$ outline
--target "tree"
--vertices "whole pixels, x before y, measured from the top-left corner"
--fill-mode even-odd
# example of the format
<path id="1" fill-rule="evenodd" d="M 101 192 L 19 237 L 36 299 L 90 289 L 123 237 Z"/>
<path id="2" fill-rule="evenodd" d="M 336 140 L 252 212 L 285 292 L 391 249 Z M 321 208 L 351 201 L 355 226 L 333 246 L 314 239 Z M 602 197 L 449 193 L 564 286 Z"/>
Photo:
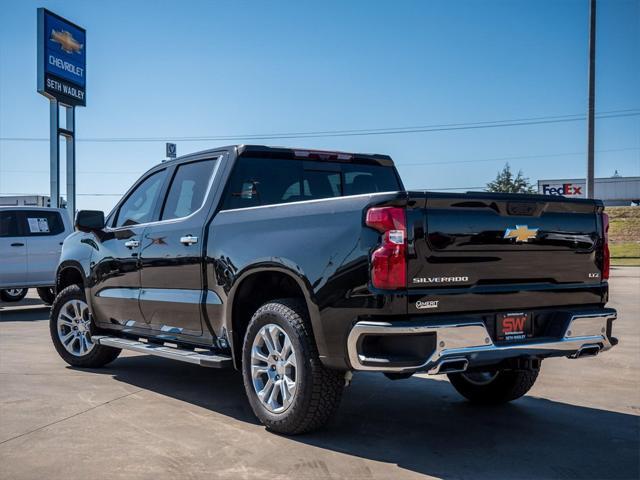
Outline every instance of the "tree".
<path id="1" fill-rule="evenodd" d="M 535 187 L 529 183 L 529 179 L 522 174 L 524 173 L 520 170 L 515 177 L 512 172 L 509 164 L 507 163 L 503 169 L 498 173 L 494 181 L 488 183 L 486 189 L 490 192 L 515 193 L 536 193 Z"/>

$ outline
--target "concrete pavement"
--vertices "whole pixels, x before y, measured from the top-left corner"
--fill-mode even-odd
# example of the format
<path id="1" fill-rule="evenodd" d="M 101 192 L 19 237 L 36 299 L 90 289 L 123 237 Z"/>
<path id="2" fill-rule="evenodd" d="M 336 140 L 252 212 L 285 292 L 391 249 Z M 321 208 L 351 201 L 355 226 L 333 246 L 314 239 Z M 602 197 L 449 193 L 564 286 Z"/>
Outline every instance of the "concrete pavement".
<path id="1" fill-rule="evenodd" d="M 195 478 L 394 479 L 435 477 L 440 478 L 640 478 L 640 268 L 626 267 L 613 269 L 610 305 L 620 312 L 614 330 L 621 342 L 613 350 L 595 358 L 545 360 L 538 382 L 527 397 L 502 407 L 474 407 L 462 399 L 443 377 L 415 376 L 408 380 L 392 381 L 378 374 L 357 374 L 345 394 L 339 414 L 327 430 L 314 434 L 289 438 L 268 433 L 256 421 L 245 398 L 241 378 L 237 373 L 211 370 L 127 352 L 105 369 L 90 371 L 70 368 L 58 357 L 50 342 L 46 310 L 31 299 L 31 308 L 18 310 L 0 303 L 0 479 L 152 479 Z"/>

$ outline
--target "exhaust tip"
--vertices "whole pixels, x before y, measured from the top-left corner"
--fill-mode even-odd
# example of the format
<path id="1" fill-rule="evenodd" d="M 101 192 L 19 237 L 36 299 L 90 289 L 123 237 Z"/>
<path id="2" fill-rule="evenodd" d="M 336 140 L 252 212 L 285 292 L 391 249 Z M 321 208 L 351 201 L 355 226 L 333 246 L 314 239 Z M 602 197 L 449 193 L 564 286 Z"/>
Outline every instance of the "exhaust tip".
<path id="1" fill-rule="evenodd" d="M 466 371 L 468 367 L 469 361 L 465 358 L 453 358 L 451 359 L 446 359 L 439 363 L 435 370 L 432 374 L 439 374 L 460 373 Z"/>
<path id="2" fill-rule="evenodd" d="M 580 358 L 596 356 L 600 352 L 601 348 L 599 345 L 588 345 L 580 348 L 572 355 L 569 357 L 575 359 Z"/>

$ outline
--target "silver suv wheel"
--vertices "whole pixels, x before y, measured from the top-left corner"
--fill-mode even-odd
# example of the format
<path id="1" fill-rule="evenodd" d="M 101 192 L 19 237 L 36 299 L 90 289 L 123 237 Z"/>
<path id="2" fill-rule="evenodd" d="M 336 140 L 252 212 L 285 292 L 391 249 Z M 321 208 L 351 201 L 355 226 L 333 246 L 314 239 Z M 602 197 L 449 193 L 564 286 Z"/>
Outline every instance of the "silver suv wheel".
<path id="1" fill-rule="evenodd" d="M 22 294 L 24 290 L 25 289 L 19 289 L 13 288 L 15 289 L 10 289 L 4 290 L 11 296 L 18 296 Z"/>
<path id="2" fill-rule="evenodd" d="M 295 398 L 298 365 L 295 351 L 288 335 L 282 328 L 274 324 L 267 324 L 262 327 L 256 335 L 253 341 L 251 353 L 251 373 L 253 386 L 259 400 L 268 411 L 275 413 L 281 413 L 287 410 Z"/>
<path id="3" fill-rule="evenodd" d="M 73 299 L 64 303 L 60 309 L 57 319 L 57 331 L 59 339 L 66 350 L 73 355 L 78 357 L 86 355 L 92 351 L 94 346 L 90 336 L 89 327 L 90 322 L 88 305 L 82 300 Z"/>

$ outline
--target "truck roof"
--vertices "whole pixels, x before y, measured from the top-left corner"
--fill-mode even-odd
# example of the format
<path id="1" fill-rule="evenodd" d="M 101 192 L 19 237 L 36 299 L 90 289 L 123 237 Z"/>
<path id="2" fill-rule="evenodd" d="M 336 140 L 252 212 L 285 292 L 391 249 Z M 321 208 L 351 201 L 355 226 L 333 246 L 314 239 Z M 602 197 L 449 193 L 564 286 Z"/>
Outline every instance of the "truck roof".
<path id="1" fill-rule="evenodd" d="M 234 151 L 238 156 L 266 158 L 292 159 L 352 163 L 363 163 L 376 164 L 384 166 L 393 166 L 394 164 L 390 156 L 386 155 L 365 153 L 357 153 L 337 151 L 332 151 L 292 147 L 281 147 L 261 145 L 252 145 L 240 144 L 215 148 L 192 153 L 177 158 L 169 161 L 165 161 L 164 164 L 172 162 L 179 162 L 225 151 L 229 152 Z"/>

